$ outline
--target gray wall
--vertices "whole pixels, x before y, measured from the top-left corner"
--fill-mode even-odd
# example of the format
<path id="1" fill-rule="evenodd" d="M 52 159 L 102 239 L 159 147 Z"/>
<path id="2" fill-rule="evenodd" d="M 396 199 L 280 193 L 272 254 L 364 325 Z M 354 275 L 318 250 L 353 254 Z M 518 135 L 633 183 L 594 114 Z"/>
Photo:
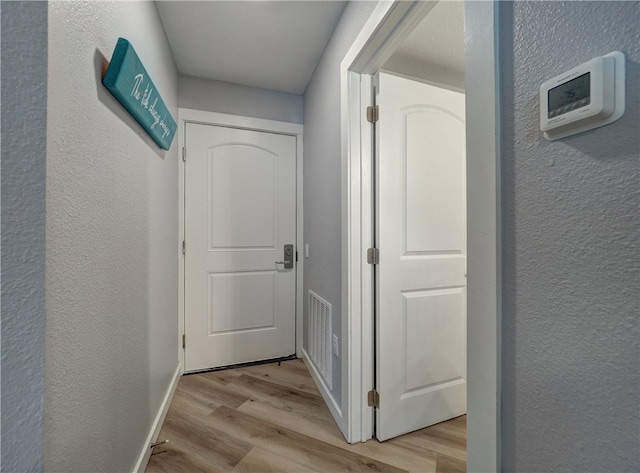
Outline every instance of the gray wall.
<path id="1" fill-rule="evenodd" d="M 178 82 L 178 103 L 180 107 L 244 116 L 294 123 L 303 123 L 303 96 L 294 94 L 219 81 L 210 80 L 180 75 Z"/>
<path id="2" fill-rule="evenodd" d="M 177 137 L 170 150 L 164 153 L 101 84 L 102 69 L 111 56 L 119 35 L 130 40 L 172 114 L 177 120 L 177 72 L 154 2 L 50 2 L 49 7 L 48 117 L 46 187 L 46 333 L 45 470 L 55 472 L 117 472 L 132 471 L 178 365 L 177 303 L 178 277 L 178 182 Z"/>
<path id="3" fill-rule="evenodd" d="M 45 175 L 46 151 L 47 53 L 47 2 L 0 2 L 2 45 L 1 99 L 2 105 L 1 130 L 2 179 L 1 184 L 1 223 L 2 233 L 1 282 L 1 326 L 2 374 L 1 399 L 2 453 L 0 463 L 2 472 L 42 471 L 43 416 L 45 353 Z"/>
<path id="4" fill-rule="evenodd" d="M 341 284 L 341 192 L 340 63 L 375 6 L 377 2 L 350 2 L 345 9 L 333 35 L 326 47 L 322 57 L 305 92 L 304 113 L 305 136 L 304 141 L 304 236 L 310 247 L 310 258 L 305 261 L 304 294 L 305 300 L 310 289 L 332 304 L 333 316 L 333 332 L 346 343 L 341 333 L 341 303 L 342 299 Z M 332 394 L 337 403 L 341 404 L 341 360 L 334 359 Z M 305 327 L 307 324 L 308 308 L 305 301 Z M 347 346 L 341 346 L 340 354 L 346 353 Z M 308 339 L 305 333 L 304 346 L 308 348 Z"/>
<path id="5" fill-rule="evenodd" d="M 639 202 L 640 198 L 640 44 L 639 29 L 640 11 L 638 2 L 504 2 L 500 4 L 502 76 L 503 258 L 502 449 L 504 470 L 523 472 L 568 471 L 591 472 L 623 472 L 640 471 L 638 440 L 640 436 L 639 360 L 640 228 Z M 545 141 L 539 129 L 539 86 L 545 80 L 597 56 L 619 49 L 626 54 L 627 78 L 626 113 L 618 122 L 590 132 L 552 142 Z"/>

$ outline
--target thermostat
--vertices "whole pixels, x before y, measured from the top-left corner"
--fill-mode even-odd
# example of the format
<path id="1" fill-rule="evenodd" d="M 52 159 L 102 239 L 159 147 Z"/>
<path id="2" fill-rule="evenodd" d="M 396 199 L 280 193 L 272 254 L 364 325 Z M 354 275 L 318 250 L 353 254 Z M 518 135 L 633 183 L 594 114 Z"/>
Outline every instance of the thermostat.
<path id="1" fill-rule="evenodd" d="M 540 88 L 540 127 L 546 139 L 550 141 L 587 131 L 614 122 L 623 115 L 625 107 L 625 58 L 623 52 L 615 51 L 603 56 L 598 57 L 544 82 Z"/>

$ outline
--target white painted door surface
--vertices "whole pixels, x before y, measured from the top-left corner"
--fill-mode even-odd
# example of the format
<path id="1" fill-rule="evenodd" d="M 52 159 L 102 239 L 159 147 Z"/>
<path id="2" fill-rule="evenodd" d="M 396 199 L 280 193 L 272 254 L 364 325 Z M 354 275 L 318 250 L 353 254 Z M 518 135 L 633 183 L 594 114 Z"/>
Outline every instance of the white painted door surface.
<path id="1" fill-rule="evenodd" d="M 380 72 L 377 95 L 380 117 L 377 126 L 377 246 L 380 250 L 380 261 L 377 266 L 376 369 L 380 407 L 376 411 L 376 438 L 384 440 L 464 414 L 466 410 L 466 232 L 464 95 Z"/>
<path id="2" fill-rule="evenodd" d="M 275 262 L 284 260 L 284 244 L 296 244 L 296 137 L 241 129 L 188 123 L 185 135 L 187 158 L 185 165 L 185 238 L 186 244 L 185 267 L 185 369 L 189 371 L 291 355 L 295 353 L 295 249 L 291 256 L 294 262 L 293 269 L 284 269 L 284 265 Z"/>

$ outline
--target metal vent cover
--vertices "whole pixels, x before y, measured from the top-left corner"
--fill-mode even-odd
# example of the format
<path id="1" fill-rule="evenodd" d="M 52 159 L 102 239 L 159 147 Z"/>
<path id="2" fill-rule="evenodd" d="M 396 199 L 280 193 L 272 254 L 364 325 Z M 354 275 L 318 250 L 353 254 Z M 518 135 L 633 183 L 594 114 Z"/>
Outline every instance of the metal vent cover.
<path id="1" fill-rule="evenodd" d="M 332 323 L 332 306 L 326 301 L 309 289 L 308 305 L 309 309 L 309 344 L 311 360 L 327 385 L 331 390 L 332 386 L 332 353 L 331 349 Z"/>

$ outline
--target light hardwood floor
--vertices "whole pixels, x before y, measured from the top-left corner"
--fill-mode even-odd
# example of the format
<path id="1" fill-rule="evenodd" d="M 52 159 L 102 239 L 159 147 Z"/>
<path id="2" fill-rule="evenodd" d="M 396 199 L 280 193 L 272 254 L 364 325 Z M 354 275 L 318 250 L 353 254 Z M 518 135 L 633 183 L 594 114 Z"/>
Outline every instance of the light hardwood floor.
<path id="1" fill-rule="evenodd" d="M 158 440 L 169 439 L 169 443 L 155 448 L 147 468 L 146 473 L 167 472 L 281 472 L 294 473 L 317 472 L 372 472 L 461 473 L 466 471 L 466 415 L 461 417 L 381 443 L 374 439 L 364 443 L 349 445 L 342 436 L 302 360 L 292 360 L 283 362 L 229 370 L 189 375 L 181 378 Z"/>

